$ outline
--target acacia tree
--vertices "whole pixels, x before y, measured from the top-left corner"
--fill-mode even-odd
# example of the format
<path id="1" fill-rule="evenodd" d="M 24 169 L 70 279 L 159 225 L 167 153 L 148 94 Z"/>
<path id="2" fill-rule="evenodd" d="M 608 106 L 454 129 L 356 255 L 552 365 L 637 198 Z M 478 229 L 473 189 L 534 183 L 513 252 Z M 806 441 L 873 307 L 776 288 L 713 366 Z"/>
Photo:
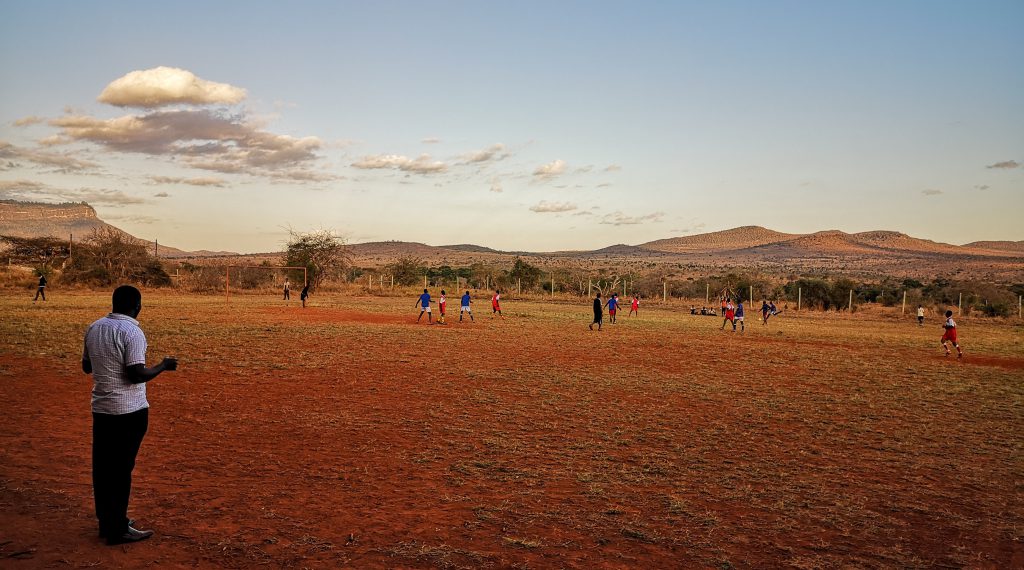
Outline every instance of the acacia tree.
<path id="1" fill-rule="evenodd" d="M 393 263 L 388 265 L 386 269 L 394 276 L 395 282 L 401 285 L 406 286 L 418 284 L 427 270 L 420 258 L 404 256 L 398 259 Z"/>
<path id="2" fill-rule="evenodd" d="M 321 230 L 307 233 L 299 232 L 289 228 L 290 236 L 286 246 L 286 266 L 299 266 L 307 268 L 310 289 L 315 290 L 328 277 L 343 275 L 351 263 L 351 255 L 344 239 L 329 230 Z"/>
<path id="3" fill-rule="evenodd" d="M 55 265 L 66 263 L 70 255 L 69 243 L 57 237 L 30 237 L 0 236 L 0 242 L 4 247 L 4 255 L 13 263 L 32 266 L 39 275 L 49 275 Z"/>

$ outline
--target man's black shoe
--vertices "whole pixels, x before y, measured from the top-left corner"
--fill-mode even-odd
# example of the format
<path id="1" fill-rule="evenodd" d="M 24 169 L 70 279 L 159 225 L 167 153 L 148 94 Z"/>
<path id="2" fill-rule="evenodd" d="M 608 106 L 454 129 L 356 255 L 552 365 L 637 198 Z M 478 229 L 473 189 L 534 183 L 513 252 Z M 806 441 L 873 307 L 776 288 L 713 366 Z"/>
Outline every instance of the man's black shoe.
<path id="1" fill-rule="evenodd" d="M 99 538 L 107 538 L 106 533 L 101 529 L 100 528 L 99 534 Z M 128 522 L 128 526 L 131 527 L 135 525 L 136 521 L 133 519 L 129 519 Z"/>
<path id="2" fill-rule="evenodd" d="M 151 530 L 139 530 L 129 526 L 127 530 L 124 534 L 114 537 L 107 537 L 107 545 L 116 545 L 141 541 L 149 538 L 155 533 Z"/>

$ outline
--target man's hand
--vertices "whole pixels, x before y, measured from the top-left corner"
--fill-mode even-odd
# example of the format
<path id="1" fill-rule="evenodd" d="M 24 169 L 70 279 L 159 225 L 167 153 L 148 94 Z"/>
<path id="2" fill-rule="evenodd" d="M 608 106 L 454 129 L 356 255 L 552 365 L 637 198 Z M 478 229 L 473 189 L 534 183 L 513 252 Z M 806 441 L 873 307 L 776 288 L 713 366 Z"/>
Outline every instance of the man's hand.
<path id="1" fill-rule="evenodd" d="M 165 357 L 162 362 L 164 369 L 170 371 L 176 371 L 178 363 L 176 357 L 170 356 L 172 357 Z"/>

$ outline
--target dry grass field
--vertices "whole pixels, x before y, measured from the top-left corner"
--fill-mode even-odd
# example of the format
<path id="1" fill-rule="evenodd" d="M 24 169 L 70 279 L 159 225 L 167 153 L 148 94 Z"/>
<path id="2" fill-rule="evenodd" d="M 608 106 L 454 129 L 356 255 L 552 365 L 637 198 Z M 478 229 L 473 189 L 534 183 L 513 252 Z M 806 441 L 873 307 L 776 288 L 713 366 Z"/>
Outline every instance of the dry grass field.
<path id="1" fill-rule="evenodd" d="M 415 324 L 414 297 L 315 296 L 306 310 L 268 296 L 190 297 L 146 290 L 140 319 L 149 339 L 151 365 L 164 355 L 178 355 L 181 368 L 150 383 L 151 425 L 139 457 L 130 514 L 157 536 L 134 546 L 106 547 L 96 536 L 90 481 L 90 379 L 79 371 L 82 334 L 88 323 L 108 312 L 109 294 L 51 292 L 47 304 L 31 305 L 28 294 L 7 292 L 0 300 L 0 566 L 7 568 L 155 567 L 468 568 L 1021 568 L 1024 558 L 1024 330 L 1017 320 L 960 319 L 960 333 L 967 355 L 963 361 L 941 357 L 939 320 L 933 315 L 922 329 L 908 318 L 867 311 L 850 315 L 787 312 L 764 327 L 750 310 L 745 334 L 720 331 L 717 318 L 691 316 L 680 306 L 644 305 L 639 318 L 623 317 L 600 332 L 588 330 L 590 301 L 504 300 L 505 320 L 491 319 L 485 295 L 477 294 L 475 323 Z"/>

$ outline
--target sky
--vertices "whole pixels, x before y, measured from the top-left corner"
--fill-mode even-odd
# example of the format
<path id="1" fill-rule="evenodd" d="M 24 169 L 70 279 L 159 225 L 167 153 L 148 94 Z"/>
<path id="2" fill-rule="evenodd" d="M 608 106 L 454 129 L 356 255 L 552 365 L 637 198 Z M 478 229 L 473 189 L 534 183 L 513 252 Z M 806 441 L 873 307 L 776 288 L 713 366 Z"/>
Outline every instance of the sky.
<path id="1" fill-rule="evenodd" d="M 472 243 L 515 252 L 590 249 L 755 225 L 788 232 L 892 230 L 947 243 L 1024 238 L 1024 1 L 542 2 L 24 2 L 0 1 L 0 199 L 89 202 L 103 219 L 141 238 L 181 248 L 259 252 L 280 250 L 293 231 L 332 230 L 353 243 L 399 239 L 437 245 Z"/>

